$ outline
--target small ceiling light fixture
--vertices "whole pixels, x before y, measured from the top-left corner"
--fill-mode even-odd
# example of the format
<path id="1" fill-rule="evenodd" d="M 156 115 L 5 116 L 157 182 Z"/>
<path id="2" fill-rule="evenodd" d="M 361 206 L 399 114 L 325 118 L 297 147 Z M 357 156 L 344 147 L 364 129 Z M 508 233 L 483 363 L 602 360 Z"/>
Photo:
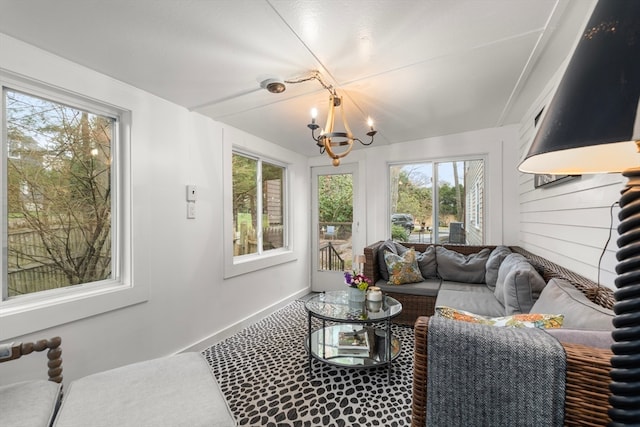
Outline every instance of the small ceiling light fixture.
<path id="1" fill-rule="evenodd" d="M 275 78 L 268 78 L 270 79 L 263 80 L 260 85 L 264 88 L 271 93 L 283 93 L 286 89 L 285 82 L 279 79 Z"/>
<path id="2" fill-rule="evenodd" d="M 312 137 L 316 144 L 320 149 L 321 154 L 327 153 L 332 159 L 333 166 L 340 166 L 340 159 L 348 155 L 351 151 L 355 141 L 367 146 L 372 144 L 374 137 L 377 132 L 374 128 L 372 119 L 369 117 L 367 122 L 369 130 L 366 134 L 371 139 L 367 142 L 364 142 L 358 138 L 354 137 L 347 122 L 344 110 L 342 97 L 338 95 L 334 87 L 324 82 L 318 71 L 313 71 L 310 75 L 292 80 L 288 80 L 281 82 L 283 89 L 279 91 L 271 90 L 268 83 L 273 79 L 265 80 L 260 85 L 273 93 L 279 93 L 284 91 L 284 83 L 289 84 L 295 84 L 313 80 L 317 80 L 330 94 L 329 110 L 327 114 L 327 120 L 324 128 L 316 138 L 315 131 L 321 127 L 316 123 L 317 113 L 317 109 L 313 108 L 311 112 L 312 117 L 311 122 L 307 126 L 312 131 Z M 336 108 L 340 110 L 340 117 L 342 121 L 343 131 L 335 131 Z M 337 152 L 336 147 L 344 147 L 341 152 Z"/>

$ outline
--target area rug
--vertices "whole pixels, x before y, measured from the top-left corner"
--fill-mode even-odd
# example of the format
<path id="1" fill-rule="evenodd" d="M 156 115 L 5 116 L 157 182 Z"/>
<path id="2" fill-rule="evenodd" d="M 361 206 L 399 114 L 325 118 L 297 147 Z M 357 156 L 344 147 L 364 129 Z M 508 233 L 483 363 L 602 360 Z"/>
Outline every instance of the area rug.
<path id="1" fill-rule="evenodd" d="M 401 341 L 402 351 L 394 363 L 389 383 L 386 367 L 367 369 L 337 368 L 314 360 L 312 374 L 308 373 L 308 358 L 305 345 L 305 338 L 307 331 L 307 315 L 302 301 L 295 301 L 262 320 L 202 352 L 209 363 L 238 425 L 255 427 L 262 426 L 284 427 L 289 426 L 322 427 L 337 426 L 361 427 L 368 426 L 401 427 L 410 426 L 413 352 L 413 329 L 393 324 L 392 331 Z"/>

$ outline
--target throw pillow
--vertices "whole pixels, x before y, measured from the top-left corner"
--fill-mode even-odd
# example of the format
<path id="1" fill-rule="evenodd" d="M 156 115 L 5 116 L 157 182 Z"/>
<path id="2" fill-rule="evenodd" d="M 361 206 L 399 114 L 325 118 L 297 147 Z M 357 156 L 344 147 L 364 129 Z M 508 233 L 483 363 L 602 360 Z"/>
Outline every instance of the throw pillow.
<path id="1" fill-rule="evenodd" d="M 440 277 L 444 280 L 468 283 L 484 283 L 485 279 L 485 269 L 486 263 L 491 252 L 490 248 L 485 248 L 476 253 L 465 255 L 455 251 L 447 249 L 441 246 L 437 246 L 436 251 L 437 271 Z"/>
<path id="2" fill-rule="evenodd" d="M 512 253 L 506 257 L 501 264 L 498 273 L 498 277 L 494 294 L 497 300 L 505 306 L 505 312 L 507 315 L 524 313 L 530 312 L 536 300 L 544 288 L 546 284 L 540 275 L 523 255 L 516 253 Z"/>
<path id="3" fill-rule="evenodd" d="M 379 246 L 378 251 L 378 267 L 380 275 L 385 281 L 389 281 L 389 274 L 386 263 L 385 258 L 385 252 L 388 251 L 395 254 L 400 255 L 404 253 L 409 249 L 404 246 L 399 244 L 390 239 L 385 241 Z"/>
<path id="4" fill-rule="evenodd" d="M 434 309 L 438 316 L 450 319 L 500 327 L 533 328 L 541 328 L 545 329 L 562 327 L 564 316 L 559 314 L 540 314 L 536 313 L 520 314 L 498 317 L 488 317 L 475 314 L 465 311 L 443 306 L 439 306 Z"/>
<path id="5" fill-rule="evenodd" d="M 504 259 L 510 254 L 512 253 L 511 249 L 506 246 L 502 245 L 496 247 L 490 254 L 485 267 L 485 281 L 487 285 L 491 290 L 495 290 L 496 283 L 497 281 L 499 268 Z"/>
<path id="6" fill-rule="evenodd" d="M 415 250 L 411 248 L 402 255 L 395 254 L 388 251 L 385 252 L 385 260 L 389 274 L 389 279 L 388 284 L 393 285 L 399 285 L 409 283 L 414 283 L 424 281 L 417 263 Z"/>
<path id="7" fill-rule="evenodd" d="M 436 251 L 434 246 L 430 246 L 423 252 L 417 252 L 417 260 L 418 264 L 421 274 L 424 278 L 436 278 L 437 274 Z"/>
<path id="8" fill-rule="evenodd" d="M 592 330 L 604 330 L 609 331 L 613 330 L 613 326 L 612 321 L 614 317 L 613 310 L 605 308 L 589 300 L 586 295 L 566 280 L 557 278 L 552 278 L 542 292 L 532 308 L 532 311 L 542 310 L 546 311 L 563 313 L 565 317 L 565 322 L 564 327 L 573 329 Z"/>

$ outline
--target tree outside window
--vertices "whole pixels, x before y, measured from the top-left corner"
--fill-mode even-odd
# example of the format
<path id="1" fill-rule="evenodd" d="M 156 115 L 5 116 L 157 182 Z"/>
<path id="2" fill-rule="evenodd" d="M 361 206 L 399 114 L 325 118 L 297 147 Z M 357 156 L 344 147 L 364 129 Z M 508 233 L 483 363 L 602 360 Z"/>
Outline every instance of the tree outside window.
<path id="1" fill-rule="evenodd" d="M 112 277 L 112 146 L 117 124 L 116 119 L 17 91 L 4 89 L 5 110 L 3 115 L 6 127 L 5 144 L 7 212 L 6 222 L 7 238 L 7 282 L 2 295 L 6 298 L 63 287 L 101 281 Z"/>
<path id="2" fill-rule="evenodd" d="M 390 165 L 390 190 L 391 236 L 394 240 L 411 242 L 434 243 L 483 244 L 484 238 L 484 231 L 482 227 L 482 216 L 484 208 L 484 199 L 482 193 L 484 186 L 484 161 L 480 159 L 464 159 L 453 161 L 428 162 Z M 397 218 L 414 218 L 414 223 L 408 225 Z"/>

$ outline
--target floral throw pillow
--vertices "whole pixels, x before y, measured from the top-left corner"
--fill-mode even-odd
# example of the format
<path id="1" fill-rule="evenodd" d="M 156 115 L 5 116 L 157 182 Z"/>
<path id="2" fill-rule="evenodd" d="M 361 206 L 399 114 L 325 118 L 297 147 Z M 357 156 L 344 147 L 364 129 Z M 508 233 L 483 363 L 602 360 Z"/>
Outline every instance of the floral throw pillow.
<path id="1" fill-rule="evenodd" d="M 388 284 L 395 285 L 399 285 L 409 283 L 421 282 L 423 279 L 418 264 L 415 250 L 411 248 L 401 255 L 395 254 L 386 250 L 384 255 L 387 268 L 389 272 L 389 277 Z"/>
<path id="2" fill-rule="evenodd" d="M 438 316 L 456 320 L 488 325 L 499 327 L 538 328 L 548 329 L 555 328 L 559 328 L 563 325 L 564 316 L 559 314 L 540 314 L 536 313 L 518 314 L 500 317 L 488 317 L 479 315 L 462 310 L 444 306 L 439 306 L 434 309 Z"/>

